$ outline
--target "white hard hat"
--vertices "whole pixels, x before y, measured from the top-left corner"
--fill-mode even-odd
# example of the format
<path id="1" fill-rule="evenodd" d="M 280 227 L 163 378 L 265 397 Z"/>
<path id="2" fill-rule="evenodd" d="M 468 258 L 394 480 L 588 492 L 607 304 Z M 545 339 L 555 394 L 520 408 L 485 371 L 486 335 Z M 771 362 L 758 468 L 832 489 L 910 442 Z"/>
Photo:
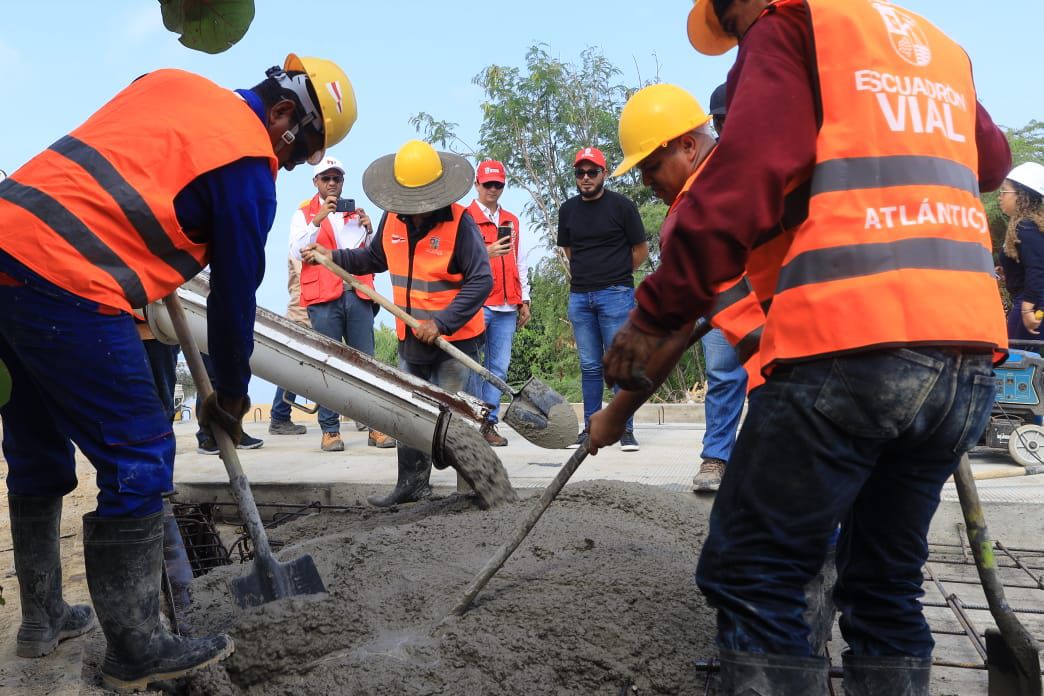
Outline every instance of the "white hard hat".
<path id="1" fill-rule="evenodd" d="M 1017 166 L 1007 175 L 1007 179 L 1022 185 L 1030 189 L 1039 195 L 1044 196 L 1044 165 L 1033 162 L 1028 162 Z"/>

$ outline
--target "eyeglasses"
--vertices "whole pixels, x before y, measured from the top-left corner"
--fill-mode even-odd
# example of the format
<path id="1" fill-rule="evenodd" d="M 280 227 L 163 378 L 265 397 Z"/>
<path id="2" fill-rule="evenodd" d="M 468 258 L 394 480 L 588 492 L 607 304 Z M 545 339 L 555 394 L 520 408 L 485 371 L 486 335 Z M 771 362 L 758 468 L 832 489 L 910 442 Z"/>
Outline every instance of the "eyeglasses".
<path id="1" fill-rule="evenodd" d="M 999 191 L 998 189 L 998 194 L 1013 194 L 1017 193 L 1017 191 L 1013 189 L 1000 189 Z"/>
<path id="2" fill-rule="evenodd" d="M 340 175 L 323 175 L 318 178 L 324 183 L 343 183 L 344 177 Z"/>
<path id="3" fill-rule="evenodd" d="M 574 170 L 575 178 L 582 179 L 586 177 L 593 179 L 599 176 L 604 171 L 601 168 L 587 169 L 578 168 Z"/>
<path id="4" fill-rule="evenodd" d="M 502 189 L 506 186 L 504 183 L 495 181 L 489 181 L 481 184 L 484 188 L 489 189 Z"/>

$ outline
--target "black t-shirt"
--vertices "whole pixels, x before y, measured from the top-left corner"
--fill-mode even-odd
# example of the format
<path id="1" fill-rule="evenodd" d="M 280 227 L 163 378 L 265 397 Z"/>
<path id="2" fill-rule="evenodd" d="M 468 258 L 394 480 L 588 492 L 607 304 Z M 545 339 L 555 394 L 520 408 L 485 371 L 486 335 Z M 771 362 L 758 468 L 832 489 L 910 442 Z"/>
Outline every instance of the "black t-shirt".
<path id="1" fill-rule="evenodd" d="M 632 247 L 648 241 L 636 204 L 621 194 L 605 189 L 602 196 L 593 201 L 586 201 L 578 195 L 566 201 L 560 208 L 557 244 L 571 249 L 571 291 L 576 292 L 590 292 L 616 285 L 633 286 Z"/>

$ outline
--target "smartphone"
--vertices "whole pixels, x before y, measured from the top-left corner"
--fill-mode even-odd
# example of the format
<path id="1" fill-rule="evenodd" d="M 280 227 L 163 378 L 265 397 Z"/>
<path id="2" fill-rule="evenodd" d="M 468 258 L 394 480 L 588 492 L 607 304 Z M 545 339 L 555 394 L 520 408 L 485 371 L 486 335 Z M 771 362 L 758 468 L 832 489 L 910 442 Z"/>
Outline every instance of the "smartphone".
<path id="1" fill-rule="evenodd" d="M 498 227 L 498 240 L 500 240 L 511 237 L 513 232 L 512 226 L 508 225 L 502 225 Z"/>
<path id="2" fill-rule="evenodd" d="M 354 212 L 356 208 L 354 199 L 345 199 L 339 198 L 336 203 L 335 212 L 346 213 Z"/>

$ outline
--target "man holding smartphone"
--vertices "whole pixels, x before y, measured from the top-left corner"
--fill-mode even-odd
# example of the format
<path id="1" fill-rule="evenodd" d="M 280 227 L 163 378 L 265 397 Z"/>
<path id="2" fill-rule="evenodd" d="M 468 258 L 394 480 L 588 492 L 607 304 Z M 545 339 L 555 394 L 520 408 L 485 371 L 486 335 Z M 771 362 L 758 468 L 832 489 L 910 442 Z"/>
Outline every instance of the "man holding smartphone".
<path id="1" fill-rule="evenodd" d="M 514 333 L 530 320 L 530 298 L 527 266 L 520 252 L 520 231 L 519 218 L 498 205 L 506 184 L 505 166 L 499 161 L 487 160 L 477 166 L 475 186 L 476 198 L 467 209 L 477 224 L 488 253 L 493 277 L 493 287 L 483 307 L 486 329 L 482 353 L 485 367 L 502 379 L 506 379 L 510 362 Z M 501 392 L 491 384 L 475 376 L 472 381 L 472 393 L 484 401 L 489 409 L 489 414 L 481 429 L 483 436 L 490 445 L 496 447 L 507 446 L 508 440 L 496 431 Z"/>
<path id="2" fill-rule="evenodd" d="M 345 170 L 337 158 L 327 155 L 314 169 L 313 181 L 318 193 L 303 204 L 294 214 L 291 221 L 290 244 L 292 257 L 300 261 L 302 246 L 318 243 L 329 249 L 353 249 L 367 246 L 373 237 L 372 223 L 364 210 L 355 207 L 353 199 L 341 199 Z M 373 320 L 378 307 L 361 293 L 344 287 L 343 281 L 326 269 L 317 265 L 304 265 L 301 272 L 300 304 L 307 309 L 312 327 L 324 335 L 372 356 L 374 352 Z M 321 450 L 326 451 L 344 451 L 344 444 L 340 434 L 340 414 L 319 405 L 319 423 L 322 431 Z M 367 444 L 381 448 L 395 447 L 394 439 L 371 429 Z M 362 283 L 373 286 L 372 275 L 360 276 Z"/>

